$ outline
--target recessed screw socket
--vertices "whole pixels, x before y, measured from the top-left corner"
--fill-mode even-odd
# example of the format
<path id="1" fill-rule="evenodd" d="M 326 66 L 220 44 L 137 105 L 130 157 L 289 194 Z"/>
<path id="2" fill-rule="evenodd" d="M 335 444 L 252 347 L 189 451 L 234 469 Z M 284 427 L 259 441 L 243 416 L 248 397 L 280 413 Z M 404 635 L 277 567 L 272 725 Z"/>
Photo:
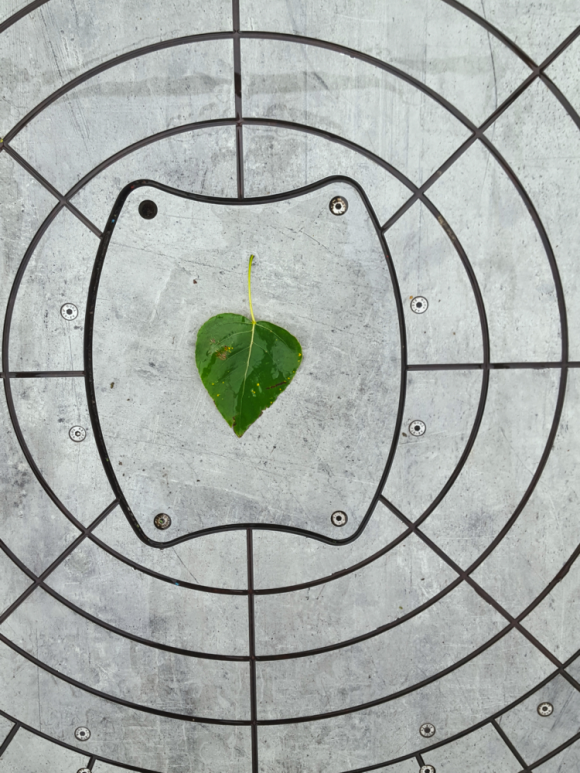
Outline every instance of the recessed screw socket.
<path id="1" fill-rule="evenodd" d="M 91 734 L 89 729 L 83 726 L 76 728 L 74 732 L 75 738 L 79 741 L 85 742 L 90 739 Z"/>
<path id="2" fill-rule="evenodd" d="M 77 443 L 83 441 L 86 437 L 86 429 L 80 426 L 72 426 L 69 431 L 69 435 L 70 439 Z"/>
<path id="3" fill-rule="evenodd" d="M 61 306 L 60 313 L 63 318 L 68 321 L 72 321 L 78 317 L 78 310 L 77 306 L 71 303 L 66 303 Z"/>
<path id="4" fill-rule="evenodd" d="M 142 218 L 150 220 L 156 217 L 158 212 L 158 208 L 154 201 L 148 200 L 144 200 L 139 205 L 139 213 Z"/>
<path id="5" fill-rule="evenodd" d="M 341 527 L 345 525 L 348 521 L 348 517 L 346 513 L 342 511 L 335 511 L 331 516 L 331 521 L 333 525 L 337 527 Z"/>
<path id="6" fill-rule="evenodd" d="M 171 519 L 169 515 L 165 513 L 160 513 L 155 516 L 154 520 L 154 524 L 157 529 L 161 530 L 165 530 L 171 526 Z"/>
<path id="7" fill-rule="evenodd" d="M 411 301 L 411 309 L 414 313 L 418 314 L 422 314 L 426 312 L 428 308 L 429 304 L 426 298 L 419 296 L 415 296 Z"/>
<path id="8" fill-rule="evenodd" d="M 436 732 L 436 729 L 434 725 L 430 723 L 424 723 L 420 728 L 420 733 L 422 737 L 426 738 L 430 738 L 434 736 Z"/>
<path id="9" fill-rule="evenodd" d="M 348 208 L 348 203 L 346 199 L 340 196 L 335 196 L 330 202 L 329 206 L 331 213 L 337 216 L 343 215 L 347 212 Z"/>
<path id="10" fill-rule="evenodd" d="M 548 702 L 543 702 L 538 705 L 537 710 L 538 714 L 543 717 L 548 717 L 553 713 L 554 709 L 552 704 Z"/>

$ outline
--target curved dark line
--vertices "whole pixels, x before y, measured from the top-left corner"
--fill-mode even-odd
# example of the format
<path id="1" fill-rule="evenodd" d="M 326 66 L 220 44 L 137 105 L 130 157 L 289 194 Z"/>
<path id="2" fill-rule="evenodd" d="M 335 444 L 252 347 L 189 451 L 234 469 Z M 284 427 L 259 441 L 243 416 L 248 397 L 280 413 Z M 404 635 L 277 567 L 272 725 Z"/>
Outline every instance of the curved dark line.
<path id="1" fill-rule="evenodd" d="M 359 526 L 350 536 L 343 539 L 331 538 L 309 530 L 294 527 L 259 523 L 230 524 L 202 529 L 164 542 L 151 539 L 143 531 L 139 522 L 131 510 L 109 458 L 99 418 L 94 381 L 92 348 L 94 327 L 94 318 L 100 278 L 109 242 L 125 202 L 132 191 L 144 185 L 190 200 L 220 205 L 243 206 L 284 201 L 318 190 L 337 182 L 346 183 L 356 190 L 364 203 L 382 249 L 390 275 L 397 308 L 401 341 L 401 395 L 404 399 L 406 366 L 406 341 L 403 309 L 395 269 L 380 228 L 380 223 L 364 190 L 355 180 L 345 176 L 332 176 L 292 191 L 272 195 L 241 199 L 220 197 L 212 197 L 186 192 L 149 180 L 138 180 L 126 186 L 116 200 L 105 228 L 95 261 L 87 300 L 84 337 L 84 367 L 88 406 L 92 427 L 104 470 L 126 516 L 137 537 L 148 546 L 163 549 L 206 535 L 229 531 L 246 529 L 277 531 L 294 534 L 336 546 L 350 543 L 357 539 L 366 527 L 374 511 L 395 455 L 403 410 L 400 406 L 384 470 L 368 509 Z"/>
<path id="2" fill-rule="evenodd" d="M 0 24 L 0 34 L 2 33 L 11 26 L 41 6 L 47 3 L 50 0 L 34 0 L 13 14 Z"/>
<path id="3" fill-rule="evenodd" d="M 43 662 L 17 645 L 0 632 L 0 641 L 6 645 L 23 658 L 55 677 L 81 690 L 97 697 L 125 707 L 130 709 L 157 716 L 184 721 L 216 725 L 250 726 L 251 720 L 229 720 L 210 717 L 200 717 L 192 715 L 187 715 L 161 709 L 154 709 L 149 706 L 138 704 L 98 690 L 72 678 Z"/>

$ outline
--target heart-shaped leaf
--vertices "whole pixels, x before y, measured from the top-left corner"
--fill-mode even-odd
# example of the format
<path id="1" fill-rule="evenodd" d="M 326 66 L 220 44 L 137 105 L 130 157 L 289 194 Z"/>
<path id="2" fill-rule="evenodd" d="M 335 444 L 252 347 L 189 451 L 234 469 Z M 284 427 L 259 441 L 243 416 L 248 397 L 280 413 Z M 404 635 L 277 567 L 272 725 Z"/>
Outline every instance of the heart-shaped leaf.
<path id="1" fill-rule="evenodd" d="M 251 319 L 238 314 L 226 313 L 216 315 L 203 324 L 198 333 L 196 344 L 196 364 L 204 385 L 222 416 L 239 438 L 257 420 L 264 410 L 271 406 L 292 380 L 301 362 L 302 352 L 300 344 L 296 338 L 283 328 L 269 322 L 255 320 L 251 302 L 250 278 L 253 256 L 251 256 L 248 272 L 248 284 Z"/>

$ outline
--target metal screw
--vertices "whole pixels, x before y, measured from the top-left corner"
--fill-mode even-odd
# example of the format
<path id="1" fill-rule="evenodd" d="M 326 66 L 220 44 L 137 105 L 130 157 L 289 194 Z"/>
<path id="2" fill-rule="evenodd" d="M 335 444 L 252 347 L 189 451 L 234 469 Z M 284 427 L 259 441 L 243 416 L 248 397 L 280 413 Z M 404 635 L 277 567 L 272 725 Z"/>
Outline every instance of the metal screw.
<path id="1" fill-rule="evenodd" d="M 426 312 L 428 308 L 429 304 L 426 298 L 419 296 L 415 296 L 411 301 L 410 307 L 413 312 L 417 314 L 422 314 Z"/>
<path id="2" fill-rule="evenodd" d="M 78 316 L 78 308 L 74 304 L 70 303 L 66 303 L 61 306 L 60 312 L 62 317 L 67 320 L 75 320 Z"/>
<path id="3" fill-rule="evenodd" d="M 139 214 L 145 219 L 151 220 L 157 215 L 158 211 L 158 207 L 153 201 L 149 200 L 145 200 L 140 203 L 139 208 Z"/>
<path id="4" fill-rule="evenodd" d="M 554 709 L 553 705 L 548 702 L 543 702 L 538 705 L 537 710 L 538 714 L 543 717 L 549 716 L 553 713 Z"/>
<path id="5" fill-rule="evenodd" d="M 80 741 L 86 741 L 90 738 L 91 734 L 89 729 L 81 726 L 75 729 L 74 734 L 76 739 Z"/>
<path id="6" fill-rule="evenodd" d="M 165 513 L 160 513 L 155 516 L 154 520 L 154 524 L 157 529 L 164 530 L 168 528 L 171 524 L 171 519 L 169 515 Z"/>
<path id="7" fill-rule="evenodd" d="M 72 426 L 69 431 L 69 438 L 75 442 L 82 442 L 86 437 L 86 429 L 80 426 Z"/>
<path id="8" fill-rule="evenodd" d="M 330 202 L 329 206 L 331 213 L 338 216 L 343 215 L 347 212 L 348 208 L 348 203 L 345 198 L 340 196 L 335 196 Z"/>
<path id="9" fill-rule="evenodd" d="M 434 766 L 430 765 L 423 765 L 420 769 L 420 773 L 436 773 L 436 770 Z"/>
<path id="10" fill-rule="evenodd" d="M 342 511 L 335 511 L 331 516 L 331 521 L 334 526 L 341 527 L 347 523 L 348 517 L 346 513 Z"/>
<path id="11" fill-rule="evenodd" d="M 426 738 L 430 738 L 434 736 L 436 732 L 436 729 L 434 725 L 430 723 L 424 723 L 420 728 L 420 735 Z"/>
<path id="12" fill-rule="evenodd" d="M 420 420 L 412 420 L 409 425 L 409 431 L 411 435 L 419 437 L 426 433 L 426 426 L 424 422 Z"/>

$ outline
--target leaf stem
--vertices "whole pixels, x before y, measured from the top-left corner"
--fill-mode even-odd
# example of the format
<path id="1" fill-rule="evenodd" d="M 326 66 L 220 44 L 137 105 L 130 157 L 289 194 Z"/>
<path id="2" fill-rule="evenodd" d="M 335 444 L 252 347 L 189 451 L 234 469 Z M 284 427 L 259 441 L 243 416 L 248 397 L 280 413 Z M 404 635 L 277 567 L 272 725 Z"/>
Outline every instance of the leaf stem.
<path id="1" fill-rule="evenodd" d="M 248 275 L 248 289 L 249 303 L 252 320 L 252 324 L 257 324 L 255 319 L 252 305 L 251 290 L 251 271 L 252 263 L 255 255 L 251 254 L 249 262 Z"/>

